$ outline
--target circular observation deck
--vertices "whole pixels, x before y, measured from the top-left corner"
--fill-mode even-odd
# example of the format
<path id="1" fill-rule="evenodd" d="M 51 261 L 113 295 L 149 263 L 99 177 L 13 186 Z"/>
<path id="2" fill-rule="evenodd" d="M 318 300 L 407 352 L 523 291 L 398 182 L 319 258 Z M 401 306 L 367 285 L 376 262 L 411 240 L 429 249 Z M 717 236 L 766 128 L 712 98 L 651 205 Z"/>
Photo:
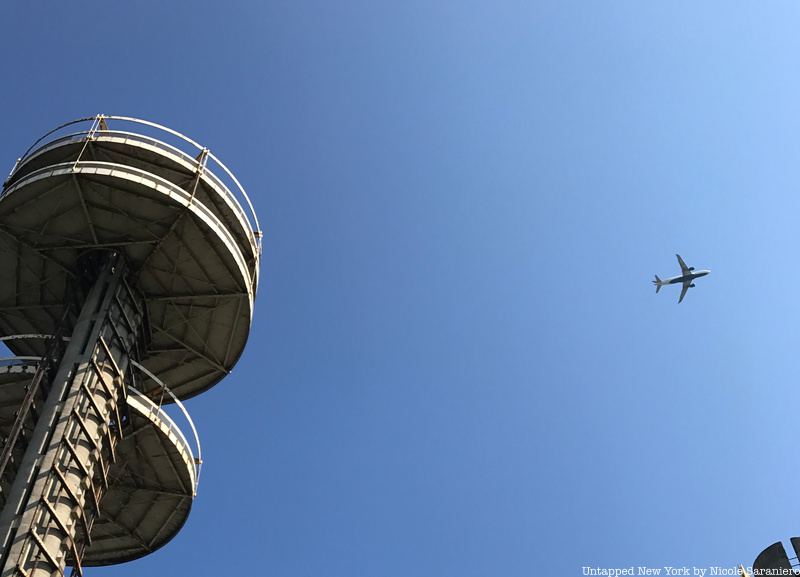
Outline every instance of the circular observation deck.
<path id="1" fill-rule="evenodd" d="M 259 272 L 261 234 L 250 201 L 233 174 L 206 149 L 178 133 L 156 124 L 125 117 L 100 116 L 71 122 L 45 135 L 20 159 L 4 185 L 0 201 L 0 301 L 0 334 L 38 333 L 54 334 L 80 254 L 97 249 L 113 249 L 124 254 L 132 270 L 130 284 L 144 296 L 147 309 L 146 346 L 141 363 L 169 386 L 179 399 L 186 399 L 207 390 L 230 372 L 243 351 L 248 336 Z M 14 342 L 7 344 L 16 355 L 42 356 L 43 351 L 35 345 Z M 154 393 L 160 388 L 152 378 L 143 382 L 144 391 Z M 111 129 L 109 125 L 134 126 L 140 133 Z M 88 130 L 62 134 L 68 129 L 92 123 Z M 142 132 L 156 133 L 176 146 Z M 246 213 L 240 200 L 250 208 Z"/>
<path id="2" fill-rule="evenodd" d="M 119 442 L 116 449 L 116 460 L 111 466 L 108 474 L 109 484 L 100 502 L 100 517 L 94 521 L 91 532 L 91 544 L 85 549 L 82 566 L 96 566 L 123 563 L 148 555 L 169 542 L 180 530 L 189 516 L 197 484 L 197 465 L 190 446 L 177 426 L 160 408 L 139 392 L 129 388 L 127 397 L 128 413 L 127 433 Z"/>

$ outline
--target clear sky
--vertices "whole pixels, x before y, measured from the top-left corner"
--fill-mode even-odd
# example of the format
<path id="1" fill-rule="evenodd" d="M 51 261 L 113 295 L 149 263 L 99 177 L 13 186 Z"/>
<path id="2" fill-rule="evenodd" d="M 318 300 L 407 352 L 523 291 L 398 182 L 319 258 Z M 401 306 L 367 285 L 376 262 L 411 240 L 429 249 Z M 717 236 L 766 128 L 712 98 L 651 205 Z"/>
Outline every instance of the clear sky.
<path id="1" fill-rule="evenodd" d="M 798 453 L 800 226 L 800 7 L 796 2 L 596 1 L 198 1 L 189 2 L 6 2 L 0 10 L 0 168 L 6 171 L 39 136 L 64 122 L 100 113 L 138 117 L 169 126 L 207 146 L 233 171 L 253 199 L 265 236 L 262 273 L 249 345 L 231 377 L 187 405 L 201 434 L 204 465 L 194 509 L 183 531 L 157 554 L 125 565 L 87 571 L 88 576 L 211 575 L 436 577 L 581 575 L 584 568 L 748 566 L 764 547 L 800 534 L 796 488 Z M 712 269 L 678 306 L 679 287 L 666 287 L 656 296 L 650 280 L 679 274 L 675 252 L 697 269 Z"/>

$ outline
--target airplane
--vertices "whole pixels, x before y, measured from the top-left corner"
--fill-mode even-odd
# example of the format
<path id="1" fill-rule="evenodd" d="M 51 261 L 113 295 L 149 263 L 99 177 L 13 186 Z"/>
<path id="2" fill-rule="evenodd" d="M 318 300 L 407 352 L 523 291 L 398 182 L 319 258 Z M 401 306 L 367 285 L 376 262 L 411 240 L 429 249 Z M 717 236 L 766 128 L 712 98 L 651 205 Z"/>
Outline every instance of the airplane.
<path id="1" fill-rule="evenodd" d="M 682 301 L 688 289 L 694 287 L 693 280 L 711 273 L 708 269 L 694 272 L 694 267 L 687 267 L 680 255 L 676 254 L 678 260 L 682 271 L 681 276 L 669 278 L 662 281 L 656 274 L 653 282 L 656 286 L 656 294 L 660 290 L 661 286 L 682 283 L 683 286 L 678 303 Z"/>

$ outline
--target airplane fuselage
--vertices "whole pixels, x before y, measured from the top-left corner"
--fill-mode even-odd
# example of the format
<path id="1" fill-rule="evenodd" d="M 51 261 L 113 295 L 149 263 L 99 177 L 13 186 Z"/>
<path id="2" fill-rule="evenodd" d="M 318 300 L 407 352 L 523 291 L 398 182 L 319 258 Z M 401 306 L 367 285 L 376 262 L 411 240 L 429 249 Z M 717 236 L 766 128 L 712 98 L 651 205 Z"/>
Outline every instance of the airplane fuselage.
<path id="1" fill-rule="evenodd" d="M 683 283 L 688 281 L 690 282 L 697 278 L 704 276 L 711 272 L 708 270 L 703 270 L 701 271 L 693 272 L 689 274 L 662 280 L 661 283 L 662 285 L 669 284 L 676 284 Z"/>

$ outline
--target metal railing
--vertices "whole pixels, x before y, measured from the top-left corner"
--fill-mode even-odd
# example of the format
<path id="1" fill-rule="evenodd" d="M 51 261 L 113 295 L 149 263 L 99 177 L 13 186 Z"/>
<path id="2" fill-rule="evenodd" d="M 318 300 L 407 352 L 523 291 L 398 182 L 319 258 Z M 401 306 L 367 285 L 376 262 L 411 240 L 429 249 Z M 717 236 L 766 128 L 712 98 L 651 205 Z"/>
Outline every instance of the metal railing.
<path id="1" fill-rule="evenodd" d="M 72 140 L 80 141 L 85 139 L 85 145 L 98 133 L 129 138 L 145 143 L 176 155 L 202 172 L 217 187 L 223 191 L 244 221 L 248 224 L 251 240 L 256 250 L 256 258 L 260 258 L 262 234 L 255 211 L 249 197 L 240 183 L 228 168 L 206 148 L 182 134 L 159 124 L 130 117 L 98 115 L 79 119 L 63 124 L 40 137 L 16 162 L 9 176 L 11 178 L 25 162 L 50 148 Z M 177 147 L 162 141 L 157 138 L 138 133 L 109 129 L 106 121 L 127 122 L 143 125 L 171 135 L 190 146 L 194 153 L 186 152 Z M 243 209 L 236 194 L 215 173 L 214 169 L 207 166 L 209 159 L 227 176 L 250 211 L 249 216 Z M 52 138 L 48 138 L 70 126 L 91 121 L 91 127 L 87 130 Z"/>
<path id="2" fill-rule="evenodd" d="M 160 379 L 138 362 L 131 360 L 132 366 L 139 370 L 150 378 L 161 387 L 162 391 L 167 393 L 182 412 L 192 430 L 195 442 L 196 456 L 181 430 L 174 422 L 161 408 L 161 401 L 157 404 L 150 398 L 132 387 L 128 387 L 128 396 L 134 398 L 150 410 L 151 414 L 158 417 L 181 443 L 183 448 L 192 460 L 194 465 L 194 488 L 195 495 L 199 480 L 202 462 L 201 446 L 196 428 L 188 412 L 182 403 Z"/>

